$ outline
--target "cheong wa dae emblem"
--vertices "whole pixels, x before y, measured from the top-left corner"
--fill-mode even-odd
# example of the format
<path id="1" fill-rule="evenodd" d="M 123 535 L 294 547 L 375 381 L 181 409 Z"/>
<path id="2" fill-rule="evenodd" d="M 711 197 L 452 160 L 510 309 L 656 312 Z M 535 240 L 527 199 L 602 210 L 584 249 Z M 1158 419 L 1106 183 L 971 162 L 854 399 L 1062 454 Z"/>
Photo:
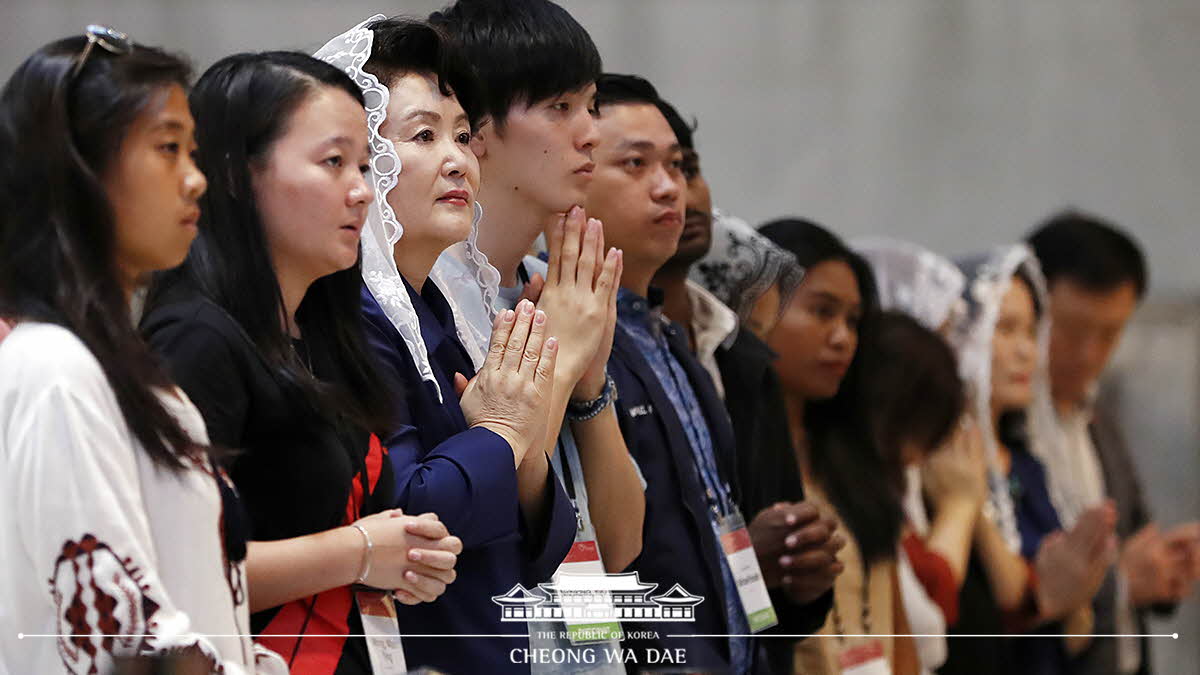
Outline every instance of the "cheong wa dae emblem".
<path id="1" fill-rule="evenodd" d="M 541 583 L 532 591 L 519 584 L 503 595 L 493 597 L 492 601 L 501 607 L 503 621 L 581 621 L 693 622 L 695 607 L 704 601 L 704 597 L 693 595 L 677 583 L 664 593 L 651 596 L 659 584 L 641 582 L 637 572 L 606 574 L 558 574 L 554 581 Z"/>

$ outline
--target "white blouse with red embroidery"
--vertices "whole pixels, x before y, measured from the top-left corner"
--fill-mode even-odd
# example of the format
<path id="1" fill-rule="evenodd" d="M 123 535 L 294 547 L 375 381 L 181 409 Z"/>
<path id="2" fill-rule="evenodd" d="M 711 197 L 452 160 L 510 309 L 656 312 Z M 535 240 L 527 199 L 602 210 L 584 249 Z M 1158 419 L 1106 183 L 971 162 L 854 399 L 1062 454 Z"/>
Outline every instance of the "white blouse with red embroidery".
<path id="1" fill-rule="evenodd" d="M 73 333 L 56 325 L 28 322 L 18 324 L 0 345 L 0 584 L 0 673 L 109 673 L 115 656 L 182 651 L 204 657 L 215 674 L 287 673 L 285 662 L 250 641 L 244 564 L 227 560 L 221 531 L 222 501 L 211 470 L 199 463 L 180 472 L 159 468 L 133 437 L 98 361 Z M 162 398 L 188 434 L 199 443 L 209 442 L 201 415 L 180 390 Z"/>

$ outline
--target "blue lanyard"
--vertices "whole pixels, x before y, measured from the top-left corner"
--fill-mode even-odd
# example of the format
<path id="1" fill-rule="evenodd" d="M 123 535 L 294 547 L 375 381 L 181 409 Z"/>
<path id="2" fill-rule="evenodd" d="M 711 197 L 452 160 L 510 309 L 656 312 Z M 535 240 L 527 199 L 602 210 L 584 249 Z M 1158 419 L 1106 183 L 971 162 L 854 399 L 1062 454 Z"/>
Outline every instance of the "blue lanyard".
<path id="1" fill-rule="evenodd" d="M 557 441 L 558 451 L 551 457 L 551 463 L 559 479 L 563 483 L 574 508 L 577 520 L 577 535 L 595 537 L 591 523 L 587 492 L 577 447 L 568 427 L 564 425 Z"/>
<path id="2" fill-rule="evenodd" d="M 711 453 L 706 453 L 701 450 L 700 443 L 689 438 L 689 442 L 697 468 L 705 487 L 706 498 L 713 515 L 718 519 L 731 513 L 730 489 L 727 482 L 721 479 L 715 460 Z M 670 352 L 665 337 L 651 335 L 662 354 L 668 372 L 677 390 L 682 394 L 684 387 L 672 366 L 673 356 Z M 687 420 L 681 420 L 686 432 L 689 425 Z"/>

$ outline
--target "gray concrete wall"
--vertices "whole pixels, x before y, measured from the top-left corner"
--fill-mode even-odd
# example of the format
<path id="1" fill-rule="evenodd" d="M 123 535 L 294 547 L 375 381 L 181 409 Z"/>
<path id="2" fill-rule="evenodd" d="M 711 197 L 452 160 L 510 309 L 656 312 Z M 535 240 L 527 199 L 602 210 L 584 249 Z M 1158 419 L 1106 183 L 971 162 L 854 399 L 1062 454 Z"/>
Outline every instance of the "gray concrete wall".
<path id="1" fill-rule="evenodd" d="M 1115 376 L 1152 504 L 1167 523 L 1199 516 L 1200 306 L 1192 299 L 1200 297 L 1200 226 L 1200 0 L 563 0 L 597 40 L 609 70 L 647 75 L 685 113 L 699 119 L 697 139 L 718 205 L 756 222 L 788 213 L 809 216 L 846 235 L 885 233 L 918 241 L 952 256 L 1017 237 L 1048 212 L 1069 204 L 1093 209 L 1125 224 L 1146 244 L 1152 268 L 1155 302 L 1143 309 L 1122 348 Z M 108 22 L 140 40 L 188 53 L 200 68 L 233 51 L 274 48 L 311 49 L 373 12 L 425 15 L 442 0 L 410 0 L 391 4 L 365 0 L 0 0 L 0 79 L 41 43 L 78 31 L 89 22 Z M 1183 637 L 1156 644 L 1161 673 L 1200 673 L 1200 612 L 1194 599 L 1173 622 L 1155 627 Z"/>

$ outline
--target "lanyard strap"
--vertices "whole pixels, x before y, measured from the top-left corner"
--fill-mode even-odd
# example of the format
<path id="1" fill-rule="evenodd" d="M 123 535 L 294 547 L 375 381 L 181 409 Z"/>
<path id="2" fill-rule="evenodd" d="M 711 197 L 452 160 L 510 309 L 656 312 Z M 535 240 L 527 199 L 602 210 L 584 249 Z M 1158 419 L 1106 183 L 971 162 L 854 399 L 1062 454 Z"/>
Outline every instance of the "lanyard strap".
<path id="1" fill-rule="evenodd" d="M 864 634 L 872 634 L 872 628 L 870 616 L 870 591 L 871 569 L 864 561 L 863 567 L 861 618 L 861 623 Z M 835 597 L 832 610 L 833 627 L 839 643 L 845 643 L 845 630 Z"/>
<path id="2" fill-rule="evenodd" d="M 693 442 L 689 437 L 689 444 L 699 473 L 705 488 L 706 498 L 713 513 L 719 518 L 730 514 L 732 510 L 728 483 L 721 478 L 712 453 L 704 453 L 697 442 Z M 666 365 L 667 370 L 677 390 L 682 395 L 684 388 L 671 364 L 673 356 L 670 352 L 665 338 L 660 335 L 654 337 Z M 680 420 L 686 432 L 689 425 L 687 420 Z"/>
<path id="3" fill-rule="evenodd" d="M 577 446 L 568 425 L 563 425 L 557 440 L 558 450 L 550 460 L 558 477 L 563 483 L 574 505 L 577 517 L 578 533 L 587 536 L 593 536 L 587 492 Z"/>

